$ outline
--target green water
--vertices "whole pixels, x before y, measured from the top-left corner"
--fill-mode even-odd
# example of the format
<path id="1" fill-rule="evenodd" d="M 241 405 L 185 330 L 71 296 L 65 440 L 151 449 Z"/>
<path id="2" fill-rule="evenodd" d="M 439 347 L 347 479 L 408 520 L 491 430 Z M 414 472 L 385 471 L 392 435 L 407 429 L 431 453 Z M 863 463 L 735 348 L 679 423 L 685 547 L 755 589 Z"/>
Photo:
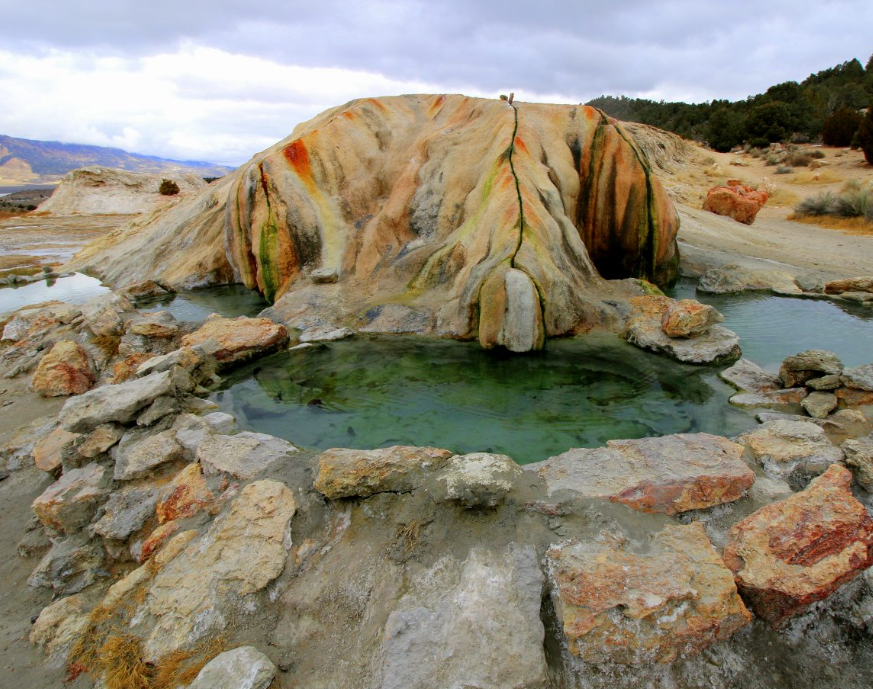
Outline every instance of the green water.
<path id="1" fill-rule="evenodd" d="M 486 451 L 504 453 L 523 463 L 541 460 L 572 447 L 603 445 L 609 439 L 704 431 L 732 436 L 755 425 L 751 415 L 726 404 L 732 390 L 716 377 L 717 369 L 684 365 L 637 349 L 610 335 L 600 334 L 574 340 L 550 341 L 544 353 L 516 357 L 483 351 L 477 344 L 404 337 L 366 338 L 280 353 L 233 371 L 211 399 L 237 418 L 241 428 L 277 435 L 306 448 L 352 447 L 371 448 L 400 444 L 431 445 L 459 452 Z"/>
<path id="2" fill-rule="evenodd" d="M 231 318 L 242 316 L 254 317 L 269 305 L 260 294 L 241 285 L 235 284 L 211 287 L 178 293 L 162 299 L 138 300 L 136 305 L 142 312 L 168 311 L 179 321 L 198 322 L 202 321 L 213 312 Z"/>
<path id="3" fill-rule="evenodd" d="M 771 370 L 777 370 L 782 360 L 788 356 L 807 349 L 825 349 L 835 351 L 846 366 L 853 366 L 873 362 L 873 307 L 850 303 L 774 296 L 766 293 L 754 293 L 735 295 L 711 295 L 696 293 L 695 282 L 686 280 L 679 283 L 669 295 L 675 298 L 693 298 L 713 306 L 726 317 L 723 325 L 739 335 L 743 356 Z"/>

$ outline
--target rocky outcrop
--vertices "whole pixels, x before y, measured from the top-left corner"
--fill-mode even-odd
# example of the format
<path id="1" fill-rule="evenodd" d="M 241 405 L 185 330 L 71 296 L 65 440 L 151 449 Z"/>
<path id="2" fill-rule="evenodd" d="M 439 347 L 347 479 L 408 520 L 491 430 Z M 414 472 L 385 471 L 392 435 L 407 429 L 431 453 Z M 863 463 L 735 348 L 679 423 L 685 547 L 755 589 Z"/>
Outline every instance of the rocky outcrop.
<path id="1" fill-rule="evenodd" d="M 230 436 L 217 434 L 208 436 L 199 444 L 196 455 L 205 474 L 225 473 L 237 479 L 250 479 L 265 471 L 270 465 L 300 450 L 287 441 L 266 434 L 249 432 L 244 432 Z"/>
<path id="2" fill-rule="evenodd" d="M 719 186 L 711 188 L 708 192 L 702 209 L 721 215 L 730 217 L 738 222 L 751 225 L 754 221 L 758 212 L 770 198 L 768 192 L 756 190 L 740 183 L 735 180 L 730 180 L 727 186 Z"/>
<path id="3" fill-rule="evenodd" d="M 655 662 L 664 663 L 696 653 L 718 640 L 726 639 L 752 619 L 739 597 L 731 575 L 710 543 L 702 524 L 694 523 L 686 526 L 671 526 L 656 534 L 647 553 L 639 556 L 619 543 L 572 543 L 552 547 L 546 555 L 552 584 L 554 605 L 571 653 L 589 663 L 614 663 L 640 665 Z"/>
<path id="4" fill-rule="evenodd" d="M 763 424 L 759 427 L 738 437 L 737 441 L 745 445 L 754 457 L 770 475 L 780 478 L 790 477 L 796 470 L 806 474 L 818 475 L 832 464 L 843 460 L 842 452 L 830 442 L 822 427 L 808 421 L 775 420 Z"/>
<path id="5" fill-rule="evenodd" d="M 40 395 L 49 397 L 60 396 L 78 395 L 92 388 L 96 380 L 88 355 L 80 345 L 70 340 L 61 340 L 41 359 L 32 378 L 32 386 Z"/>
<path id="6" fill-rule="evenodd" d="M 719 377 L 726 382 L 741 391 L 759 393 L 773 391 L 779 389 L 782 385 L 779 377 L 766 371 L 758 365 L 748 359 L 742 358 L 730 367 L 720 372 Z"/>
<path id="7" fill-rule="evenodd" d="M 691 299 L 685 299 L 670 304 L 663 315 L 661 324 L 663 332 L 670 338 L 693 338 L 707 333 L 713 325 L 723 322 L 724 318 L 714 307 L 706 305 Z"/>
<path id="8" fill-rule="evenodd" d="M 743 447 L 720 437 L 707 434 L 680 434 L 655 438 L 609 441 L 605 448 L 575 449 L 539 463 L 525 465 L 524 469 L 537 474 L 546 484 L 547 498 L 531 506 L 535 509 L 555 513 L 573 511 L 575 505 L 591 498 L 599 498 L 621 503 L 640 511 L 673 514 L 709 507 L 739 499 L 754 482 L 754 474 L 741 459 Z"/>
<path id="9" fill-rule="evenodd" d="M 664 284 L 675 278 L 678 259 L 676 245 L 677 215 L 660 183 L 651 173 L 645 152 L 619 123 L 590 107 L 501 102 L 453 95 L 422 95 L 360 100 L 330 110 L 299 126 L 292 135 L 197 195 L 84 249 L 69 268 L 92 270 L 118 286 L 149 279 L 175 287 L 233 281 L 261 291 L 274 305 L 273 317 L 297 328 L 298 305 L 307 301 L 322 305 L 315 313 L 335 327 L 347 324 L 365 328 L 381 307 L 410 305 L 426 316 L 419 323 L 428 333 L 480 339 L 485 346 L 537 348 L 545 337 L 582 331 L 620 316 L 608 300 L 628 294 L 626 286 L 609 284 L 600 279 L 642 277 Z"/>
<path id="10" fill-rule="evenodd" d="M 85 527 L 91 520 L 100 502 L 104 501 L 109 490 L 104 479 L 105 470 L 102 466 L 93 463 L 83 468 L 68 471 L 56 482 L 50 486 L 32 503 L 32 509 L 44 526 L 58 532 L 73 533 Z"/>
<path id="11" fill-rule="evenodd" d="M 40 205 L 39 212 L 60 215 L 138 214 L 153 211 L 174 201 L 177 197 L 160 195 L 159 189 L 164 176 L 157 174 L 139 173 L 105 167 L 94 166 L 80 168 L 67 173 L 49 199 Z M 190 194 L 205 187 L 207 183 L 197 174 L 177 172 L 170 175 L 179 187 L 182 194 Z"/>
<path id="12" fill-rule="evenodd" d="M 805 610 L 814 602 L 824 599 L 873 563 L 873 522 L 865 509 L 850 493 L 851 473 L 844 468 L 834 465 L 802 491 L 782 501 L 767 505 L 732 527 L 724 554 L 725 563 L 735 573 L 737 584 L 743 597 L 757 615 L 777 627 L 788 618 Z"/>
<path id="13" fill-rule="evenodd" d="M 848 292 L 860 292 L 873 293 L 873 276 L 864 276 L 831 281 L 825 284 L 824 290 L 826 294 L 842 294 Z"/>
<path id="14" fill-rule="evenodd" d="M 873 434 L 862 438 L 847 440 L 840 446 L 844 453 L 847 466 L 852 470 L 856 481 L 860 486 L 869 492 L 873 492 Z"/>

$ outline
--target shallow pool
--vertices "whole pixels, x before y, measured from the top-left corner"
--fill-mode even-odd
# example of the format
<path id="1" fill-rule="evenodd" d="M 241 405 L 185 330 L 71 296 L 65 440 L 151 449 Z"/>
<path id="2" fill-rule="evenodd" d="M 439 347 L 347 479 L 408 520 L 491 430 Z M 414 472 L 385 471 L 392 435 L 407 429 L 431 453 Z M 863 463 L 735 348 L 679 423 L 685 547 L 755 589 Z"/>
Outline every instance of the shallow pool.
<path id="1" fill-rule="evenodd" d="M 260 294 L 241 285 L 223 285 L 179 293 L 160 300 L 138 301 L 136 306 L 143 312 L 167 311 L 180 321 L 200 322 L 214 312 L 226 317 L 255 316 L 269 305 Z"/>
<path id="2" fill-rule="evenodd" d="M 504 453 L 523 463 L 541 460 L 572 447 L 601 445 L 609 439 L 704 431 L 731 436 L 755 425 L 752 415 L 727 405 L 731 389 L 717 378 L 717 368 L 686 366 L 632 347 L 613 335 L 598 334 L 579 339 L 550 341 L 546 352 L 518 357 L 483 351 L 477 344 L 404 337 L 365 338 L 280 353 L 234 370 L 211 399 L 236 416 L 242 428 L 278 435 L 307 448 L 322 449 L 338 446 L 368 448 L 401 444 L 432 445 L 460 452 L 485 451 Z"/>
<path id="3" fill-rule="evenodd" d="M 0 288 L 0 317 L 25 306 L 52 300 L 59 300 L 74 304 L 81 304 L 96 296 L 109 291 L 99 280 L 82 274 L 77 273 L 70 276 L 53 279 L 45 279 L 19 286 L 11 286 Z"/>

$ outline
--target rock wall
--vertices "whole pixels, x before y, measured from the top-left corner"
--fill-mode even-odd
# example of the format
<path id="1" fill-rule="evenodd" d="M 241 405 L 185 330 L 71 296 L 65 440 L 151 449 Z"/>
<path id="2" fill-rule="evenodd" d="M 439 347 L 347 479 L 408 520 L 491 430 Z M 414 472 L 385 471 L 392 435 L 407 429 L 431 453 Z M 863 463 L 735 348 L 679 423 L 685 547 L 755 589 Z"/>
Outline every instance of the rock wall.
<path id="1" fill-rule="evenodd" d="M 50 199 L 40 205 L 39 212 L 57 215 L 102 214 L 134 214 L 150 212 L 172 203 L 178 196 L 163 196 L 158 192 L 163 178 L 171 179 L 179 186 L 181 194 L 185 195 L 204 189 L 206 182 L 194 173 L 181 173 L 168 175 L 137 173 L 111 168 L 92 166 L 71 171 L 62 180 Z"/>
<path id="2" fill-rule="evenodd" d="M 678 218 L 664 190 L 651 172 L 644 151 L 621 125 L 591 107 L 557 105 L 517 104 L 452 95 L 418 95 L 352 101 L 298 126 L 290 137 L 261 153 L 216 186 L 81 252 L 69 267 L 92 270 L 117 285 L 149 278 L 177 286 L 234 280 L 263 293 L 275 305 L 274 316 L 294 326 L 301 311 L 336 325 L 366 325 L 385 307 L 403 305 L 428 333 L 478 339 L 485 346 L 523 350 L 540 347 L 544 338 L 586 329 L 610 319 L 608 300 L 627 295 L 628 286 L 609 285 L 602 279 L 641 278 L 667 284 L 676 276 Z M 336 275 L 336 283 L 312 275 Z M 395 320 L 384 328 L 404 330 Z"/>

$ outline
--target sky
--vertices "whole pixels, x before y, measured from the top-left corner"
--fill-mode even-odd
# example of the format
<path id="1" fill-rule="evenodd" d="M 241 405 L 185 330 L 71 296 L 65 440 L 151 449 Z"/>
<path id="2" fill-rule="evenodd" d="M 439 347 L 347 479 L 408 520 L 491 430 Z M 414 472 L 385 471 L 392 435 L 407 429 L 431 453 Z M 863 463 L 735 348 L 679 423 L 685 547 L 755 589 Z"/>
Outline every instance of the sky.
<path id="1" fill-rule="evenodd" d="M 820 1 L 790 0 L 597 0 L 425 0 L 301 0 L 134 0 L 0 0 L 0 133 L 25 138 L 111 146 L 162 157 L 237 165 L 289 134 L 295 125 L 330 107 L 361 97 L 416 93 L 458 92 L 488 98 L 515 91 L 517 101 L 580 103 L 602 94 L 697 102 L 715 98 L 740 99 L 856 57 L 864 64 L 873 52 L 873 3 L 869 0 Z"/>

